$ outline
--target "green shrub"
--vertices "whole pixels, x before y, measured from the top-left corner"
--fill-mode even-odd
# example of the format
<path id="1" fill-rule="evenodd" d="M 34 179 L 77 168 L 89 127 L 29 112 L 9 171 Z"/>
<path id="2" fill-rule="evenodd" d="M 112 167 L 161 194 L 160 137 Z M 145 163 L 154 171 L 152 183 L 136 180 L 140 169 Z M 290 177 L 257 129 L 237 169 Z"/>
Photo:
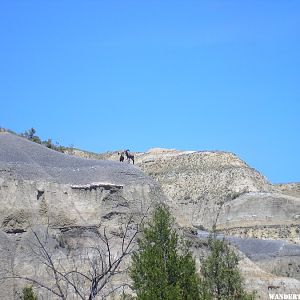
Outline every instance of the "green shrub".
<path id="1" fill-rule="evenodd" d="M 148 300 L 158 299 L 171 300 L 195 300 L 200 299 L 200 280 L 196 273 L 195 262 L 190 251 L 184 242 L 179 242 L 179 236 L 174 228 L 174 220 L 166 206 L 160 205 L 155 210 L 152 220 L 143 226 L 141 232 L 141 237 L 138 239 L 139 251 L 134 254 L 133 257 L 130 275 L 134 283 L 133 286 L 137 295 L 137 299 Z"/>
<path id="2" fill-rule="evenodd" d="M 24 300 L 38 300 L 37 296 L 35 295 L 33 291 L 32 286 L 28 286 L 23 288 L 22 293 L 23 294 L 21 299 Z"/>
<path id="3" fill-rule="evenodd" d="M 238 266 L 238 258 L 234 251 L 228 246 L 224 239 L 223 240 L 217 239 L 215 233 L 209 237 L 208 245 L 211 254 L 203 261 L 201 271 L 203 278 L 203 288 L 213 299 L 224 300 L 241 299 L 239 300 L 254 299 L 254 294 L 247 294 L 244 289 L 243 282 Z"/>

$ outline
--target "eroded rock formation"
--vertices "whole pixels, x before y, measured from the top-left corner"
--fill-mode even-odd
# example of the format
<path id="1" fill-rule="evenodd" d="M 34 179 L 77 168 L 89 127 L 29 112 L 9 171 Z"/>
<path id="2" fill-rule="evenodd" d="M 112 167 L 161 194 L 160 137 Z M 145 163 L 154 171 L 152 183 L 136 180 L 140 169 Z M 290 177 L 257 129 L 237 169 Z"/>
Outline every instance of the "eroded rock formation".
<path id="1" fill-rule="evenodd" d="M 164 196 L 158 184 L 137 168 L 128 164 L 122 164 L 118 162 L 82 159 L 57 152 L 17 136 L 6 133 L 0 133 L 0 251 L 1 255 L 0 264 L 0 275 L 16 272 L 25 276 L 30 276 L 34 278 L 44 278 L 45 282 L 49 281 L 40 260 L 29 251 L 25 251 L 26 245 L 35 243 L 33 232 L 42 232 L 49 231 L 49 246 L 56 260 L 65 260 L 71 250 L 77 252 L 91 245 L 96 238 L 95 230 L 101 228 L 107 228 L 107 234 L 117 237 L 120 233 L 120 227 L 130 216 L 136 220 L 145 215 L 152 204 L 164 200 Z M 0 299 L 17 299 L 17 293 L 26 283 L 19 279 L 0 281 Z M 52 293 L 42 292 L 45 299 L 54 299 Z M 65 262 L 66 269 L 69 263 Z"/>
<path id="2" fill-rule="evenodd" d="M 237 239 L 235 246 L 243 252 L 240 265 L 249 289 L 255 288 L 263 298 L 268 292 L 268 287 L 275 286 L 279 292 L 300 292 L 299 271 L 299 241 L 300 211 L 299 184 L 273 186 L 264 176 L 241 160 L 235 154 L 221 151 L 182 151 L 163 149 L 153 149 L 145 153 L 135 153 L 136 166 L 118 162 L 118 152 L 95 154 L 73 149 L 70 154 L 94 159 L 85 159 L 60 153 L 11 134 L 0 132 L 0 234 L 1 270 L 16 270 L 22 274 L 47 279 L 41 264 L 29 253 L 24 250 L 33 238 L 33 229 L 41 232 L 50 231 L 49 247 L 58 260 L 64 260 L 72 253 L 79 255 L 81 250 L 87 245 L 93 244 L 97 238 L 96 229 L 106 227 L 113 236 L 120 236 L 120 227 L 130 215 L 137 219 L 147 213 L 152 204 L 162 201 L 168 204 L 179 225 L 189 232 L 195 232 L 196 228 L 210 230 L 215 222 L 217 228 L 227 235 Z M 0 299 L 14 299 L 25 283 L 19 280 L 0 282 Z M 257 251 L 264 249 L 266 244 L 273 246 L 268 255 L 254 259 L 248 246 L 257 244 L 238 240 L 248 237 L 271 240 L 264 243 L 258 242 Z M 201 241 L 194 235 L 190 235 L 195 255 L 199 257 L 205 255 L 205 242 Z M 271 239 L 282 240 L 289 251 L 278 251 Z M 43 291 L 44 299 L 54 299 L 52 295 Z M 123 278 L 118 282 L 129 279 Z"/>

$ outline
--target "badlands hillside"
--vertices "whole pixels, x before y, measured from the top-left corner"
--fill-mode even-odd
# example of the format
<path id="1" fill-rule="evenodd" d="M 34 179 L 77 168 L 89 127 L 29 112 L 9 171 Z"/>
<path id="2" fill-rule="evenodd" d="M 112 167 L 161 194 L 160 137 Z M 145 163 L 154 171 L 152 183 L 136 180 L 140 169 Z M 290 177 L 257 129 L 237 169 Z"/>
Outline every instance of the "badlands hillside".
<path id="1" fill-rule="evenodd" d="M 182 151 L 163 149 L 153 149 L 145 153 L 135 153 L 135 166 L 126 162 L 120 163 L 117 151 L 103 154 L 95 154 L 75 149 L 66 150 L 66 154 L 57 152 L 9 133 L 0 133 L 0 278 L 8 274 L 17 274 L 52 282 L 38 254 L 30 250 L 36 241 L 35 233 L 42 233 L 52 255 L 65 268 L 72 267 L 72 257 L 89 258 L 85 251 L 97 237 L 97 230 L 105 227 L 113 239 L 120 237 L 120 227 L 133 215 L 133 223 L 148 215 L 154 203 L 161 202 L 167 203 L 175 217 L 179 226 L 192 243 L 195 256 L 197 260 L 206 254 L 205 236 L 215 223 L 220 234 L 224 234 L 240 255 L 240 268 L 244 275 L 248 289 L 257 291 L 258 297 L 265 300 L 270 289 L 287 293 L 300 293 L 300 203 L 299 184 L 273 185 L 262 175 L 232 153 L 225 152 L 193 151 Z M 20 291 L 25 284 L 22 280 L 14 278 L 0 280 L 0 299 L 18 299 Z M 55 299 L 50 291 L 38 290 L 43 299 Z M 110 284 L 114 286 L 127 280 L 127 277 L 121 277 Z M 116 240 L 113 248 L 117 250 L 121 243 Z M 71 299 L 76 299 L 75 295 L 69 294 Z"/>
<path id="2" fill-rule="evenodd" d="M 144 153 L 135 153 L 136 165 L 161 185 L 164 192 L 168 198 L 168 202 L 179 224 L 183 227 L 197 228 L 202 232 L 210 229 L 214 223 L 217 229 L 228 236 L 229 241 L 255 263 L 255 270 L 245 260 L 241 264 L 251 286 L 266 292 L 266 287 L 274 285 L 286 287 L 277 291 L 286 291 L 287 284 L 291 283 L 292 291 L 299 291 L 299 282 L 288 279 L 283 280 L 281 276 L 292 277 L 300 280 L 300 202 L 299 183 L 272 185 L 264 176 L 241 160 L 235 154 L 221 151 L 182 151 L 156 148 Z M 100 154 L 96 154 L 97 158 L 118 161 L 118 151 Z"/>
<path id="3" fill-rule="evenodd" d="M 184 217 L 189 220 L 189 225 L 197 228 L 210 229 L 215 222 L 218 229 L 223 230 L 230 234 L 241 236 L 264 238 L 277 238 L 291 241 L 300 245 L 299 233 L 300 225 L 300 183 L 273 185 L 261 174 L 232 153 L 219 151 L 181 151 L 156 148 L 144 153 L 136 153 L 136 165 L 161 185 L 163 190 L 170 200 L 178 218 L 178 222 L 184 222 L 181 218 L 181 212 L 184 212 Z M 118 152 L 101 154 L 101 159 L 118 160 Z"/>
<path id="4" fill-rule="evenodd" d="M 86 252 L 94 247 L 93 243 L 99 238 L 98 229 L 106 228 L 106 235 L 112 238 L 112 257 L 116 257 L 119 246 L 116 241 L 121 234 L 120 227 L 127 222 L 130 215 L 137 222 L 141 216 L 145 215 L 152 204 L 159 201 L 164 201 L 165 197 L 158 184 L 136 167 L 116 162 L 99 160 L 89 160 L 63 154 L 9 133 L 0 133 L 0 295 L 0 299 L 19 299 L 20 290 L 27 284 L 18 278 L 14 278 L 3 280 L 1 278 L 8 276 L 28 277 L 38 279 L 45 283 L 51 281 L 44 258 L 45 254 L 35 237 L 36 233 L 47 246 L 47 250 L 51 255 L 57 266 L 61 271 L 78 269 L 72 264 L 76 256 L 76 264 L 79 259 L 83 262 L 91 259 L 91 253 Z M 43 289 L 38 291 L 44 299 L 56 299 L 50 291 Z M 69 293 L 69 299 L 78 299 L 73 295 Z"/>

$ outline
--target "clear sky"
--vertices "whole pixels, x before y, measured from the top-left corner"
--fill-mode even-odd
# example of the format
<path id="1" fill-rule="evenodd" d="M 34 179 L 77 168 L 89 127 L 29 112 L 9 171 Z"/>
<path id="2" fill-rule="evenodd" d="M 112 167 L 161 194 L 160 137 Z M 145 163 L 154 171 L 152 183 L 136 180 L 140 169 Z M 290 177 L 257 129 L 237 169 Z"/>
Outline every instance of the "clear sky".
<path id="1" fill-rule="evenodd" d="M 132 151 L 144 151 L 153 147 L 174 148 L 188 150 L 217 150 L 232 151 L 263 174 L 272 182 L 287 182 L 300 181 L 300 0 L 199 1 L 109 0 L 72 1 L 50 0 L 41 1 L 19 0 L 0 0 L 0 126 L 21 132 L 33 126 L 42 139 L 51 138 L 61 144 L 98 152 L 128 148 Z"/>

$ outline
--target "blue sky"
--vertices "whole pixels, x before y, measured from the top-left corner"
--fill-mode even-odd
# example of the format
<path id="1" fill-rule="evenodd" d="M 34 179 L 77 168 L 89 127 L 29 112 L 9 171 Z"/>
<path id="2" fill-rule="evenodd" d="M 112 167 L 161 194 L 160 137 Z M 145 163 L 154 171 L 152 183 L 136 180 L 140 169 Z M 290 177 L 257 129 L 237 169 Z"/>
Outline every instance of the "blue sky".
<path id="1" fill-rule="evenodd" d="M 33 126 L 43 139 L 50 138 L 63 144 L 98 152 L 128 148 L 134 151 L 144 151 L 152 147 L 176 148 L 190 150 L 217 150 L 232 151 L 263 174 L 272 182 L 287 182 L 300 181 L 299 134 L 300 130 L 300 0 L 202 1 L 140 1 L 100 1 L 60 1 L 1 0 L 0 5 L 0 99 L 1 103 L 0 126 L 21 132 Z"/>

